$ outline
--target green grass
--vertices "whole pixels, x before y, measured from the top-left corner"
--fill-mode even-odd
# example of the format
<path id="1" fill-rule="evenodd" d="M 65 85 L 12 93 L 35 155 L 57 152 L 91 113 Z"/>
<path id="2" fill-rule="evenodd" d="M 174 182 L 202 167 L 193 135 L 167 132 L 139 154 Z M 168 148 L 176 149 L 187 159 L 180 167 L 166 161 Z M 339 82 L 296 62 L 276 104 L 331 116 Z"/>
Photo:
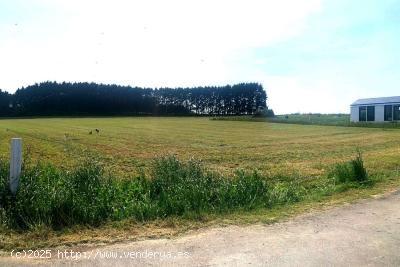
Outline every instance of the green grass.
<path id="1" fill-rule="evenodd" d="M 116 227 L 125 229 L 132 225 L 150 225 L 153 232 L 161 231 L 157 226 L 173 221 L 177 226 L 187 219 L 193 226 L 195 221 L 204 222 L 221 218 L 248 216 L 265 220 L 260 212 L 279 218 L 302 203 L 325 202 L 332 198 L 341 199 L 343 195 L 357 197 L 373 191 L 372 185 L 398 184 L 399 154 L 398 130 L 373 128 L 287 124 L 266 122 L 211 120 L 207 118 L 134 118 L 64 118 L 0 120 L 0 157 L 8 159 L 10 137 L 23 137 L 26 164 L 21 191 L 22 196 L 13 214 L 10 210 L 0 212 L 4 224 L 30 230 L 22 232 L 8 228 L 0 228 L 0 238 L 7 246 L 28 244 L 21 236 L 28 237 L 35 244 L 46 244 L 48 235 L 52 235 L 53 244 L 60 242 L 67 236 L 75 235 L 75 243 L 86 239 L 73 229 L 77 225 L 93 225 L 102 229 L 111 222 L 122 222 Z M 353 178 L 340 180 L 332 178 L 332 167 L 341 164 L 352 167 L 343 171 L 347 175 L 366 168 L 371 183 L 360 183 Z M 5 159 L 2 166 L 3 185 L 0 194 L 6 195 L 7 163 Z M 357 148 L 363 153 L 362 162 L 354 158 Z M 88 157 L 96 159 L 96 164 L 83 164 Z M 100 134 L 88 134 L 96 128 L 100 129 Z M 179 226 L 188 230 L 191 226 Z M 334 177 L 342 174 L 333 172 Z M 89 230 L 84 230 L 86 238 Z M 172 154 L 176 157 L 163 157 Z"/>
<path id="2" fill-rule="evenodd" d="M 310 124 L 323 125 L 327 125 L 346 126 L 350 124 L 350 116 L 347 114 L 289 114 L 287 115 L 278 115 L 274 118 L 270 118 L 271 121 L 278 122 L 296 123 L 301 124 Z"/>
<path id="3" fill-rule="evenodd" d="M 268 121 L 272 122 L 281 123 L 301 124 L 308 125 L 323 125 L 338 126 L 357 127 L 380 128 L 400 128 L 400 124 L 395 122 L 393 123 L 354 123 L 350 122 L 350 114 L 289 114 L 287 115 L 279 115 L 273 118 L 268 118 Z"/>
<path id="4" fill-rule="evenodd" d="M 345 126 L 351 126 L 350 121 L 350 116 L 347 114 L 288 114 L 286 115 L 277 115 L 274 117 L 267 117 L 245 116 L 227 116 L 215 117 L 211 118 L 212 120 L 233 121 L 253 121 L 258 122 L 265 121 L 263 122 L 287 123 L 293 124 L 314 125 L 322 125 Z"/>
<path id="5" fill-rule="evenodd" d="M 4 167 L 0 169 L 1 175 L 2 192 L 0 209 L 4 209 L 2 220 L 4 225 L 12 229 L 35 229 L 39 224 L 56 229 L 60 229 L 78 224 L 93 226 L 98 226 L 110 220 L 114 221 L 129 218 L 139 221 L 146 221 L 175 216 L 182 216 L 188 218 L 195 218 L 204 213 L 224 213 L 239 209 L 251 210 L 260 207 L 270 207 L 276 204 L 283 204 L 300 200 L 304 196 L 299 192 L 303 188 L 290 182 L 268 183 L 267 179 L 255 173 L 238 172 L 231 177 L 225 177 L 207 170 L 197 161 L 181 162 L 173 156 L 157 159 L 154 163 L 151 177 L 138 176 L 128 180 L 120 179 L 106 175 L 100 166 L 93 159 L 71 171 L 63 171 L 52 166 L 39 164 L 33 167 L 25 167 L 22 174 L 19 189 L 14 197 L 8 190 L 8 178 L 7 171 Z"/>
<path id="6" fill-rule="evenodd" d="M 160 118 L 137 117 L 133 118 L 87 118 L 33 119 L 0 120 L 0 156 L 8 159 L 10 138 L 15 137 L 23 137 L 24 152 L 30 155 L 24 158 L 33 162 L 37 160 L 50 161 L 57 166 L 66 168 L 74 166 L 87 154 L 97 156 L 106 169 L 121 176 L 133 176 L 149 169 L 154 158 L 165 155 L 174 154 L 184 161 L 192 157 L 202 160 L 207 168 L 225 174 L 230 174 L 238 168 L 249 170 L 258 170 L 262 175 L 272 176 L 298 174 L 302 177 L 317 177 L 325 172 L 332 164 L 351 159 L 358 146 L 363 153 L 366 166 L 376 172 L 384 172 L 398 167 L 398 130 L 348 127 L 329 127 L 309 125 L 297 125 L 277 123 L 261 123 L 241 121 L 216 121 L 205 118 Z M 89 130 L 100 129 L 100 134 L 89 135 Z"/>
<path id="7" fill-rule="evenodd" d="M 358 182 L 363 183 L 368 182 L 368 175 L 367 171 L 364 166 L 364 161 L 363 163 L 362 155 L 360 151 L 358 151 L 357 156 L 349 162 L 345 162 L 336 164 L 329 175 L 330 177 L 334 177 L 337 181 L 341 183 L 350 182 Z"/>
<path id="8" fill-rule="evenodd" d="M 174 155 L 154 160 L 151 176 L 147 177 L 144 175 L 125 180 L 105 174 L 101 166 L 93 158 L 69 171 L 62 170 L 50 165 L 23 166 L 18 192 L 14 196 L 8 189 L 8 172 L 5 163 L 0 164 L 0 221 L 3 227 L 13 229 L 31 230 L 43 225 L 56 230 L 76 225 L 98 226 L 108 221 L 117 221 L 129 218 L 138 221 L 147 221 L 175 216 L 195 219 L 204 214 L 223 214 L 238 210 L 251 210 L 259 208 L 269 208 L 279 205 L 294 203 L 316 194 L 330 194 L 343 188 L 328 177 L 323 177 L 322 182 L 313 184 L 296 181 L 296 177 L 286 177 L 285 181 L 278 181 L 261 176 L 257 172 L 249 173 L 238 171 L 229 178 L 208 170 L 198 161 L 181 162 Z M 361 155 L 351 161 L 353 173 L 348 180 L 340 180 L 341 184 L 350 182 L 368 182 Z M 351 186 L 363 185 L 355 183 Z"/>

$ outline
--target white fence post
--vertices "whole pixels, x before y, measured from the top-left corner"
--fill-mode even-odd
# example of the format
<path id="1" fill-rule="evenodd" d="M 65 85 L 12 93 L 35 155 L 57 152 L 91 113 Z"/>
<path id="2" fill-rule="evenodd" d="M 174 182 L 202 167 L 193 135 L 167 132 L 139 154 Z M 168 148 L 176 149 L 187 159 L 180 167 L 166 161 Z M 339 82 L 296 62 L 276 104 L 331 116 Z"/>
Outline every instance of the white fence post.
<path id="1" fill-rule="evenodd" d="M 12 138 L 11 141 L 11 148 L 10 169 L 10 189 L 13 195 L 14 194 L 15 194 L 18 188 L 20 175 L 21 174 L 22 160 L 22 139 L 20 138 Z"/>

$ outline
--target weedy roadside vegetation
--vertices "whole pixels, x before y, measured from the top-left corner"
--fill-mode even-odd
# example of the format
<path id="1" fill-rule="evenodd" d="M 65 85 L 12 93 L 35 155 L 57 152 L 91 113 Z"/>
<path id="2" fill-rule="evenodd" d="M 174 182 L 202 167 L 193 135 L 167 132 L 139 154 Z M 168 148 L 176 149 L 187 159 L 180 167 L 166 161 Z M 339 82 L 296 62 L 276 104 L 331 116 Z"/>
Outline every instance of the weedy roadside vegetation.
<path id="1" fill-rule="evenodd" d="M 174 156 L 162 157 L 154 160 L 150 174 L 142 174 L 130 179 L 119 179 L 105 172 L 103 166 L 93 158 L 70 170 L 62 169 L 46 163 L 24 164 L 17 195 L 12 195 L 8 188 L 8 167 L 6 161 L 0 161 L 0 217 L 2 228 L 18 230 L 32 230 L 42 225 L 56 230 L 76 225 L 98 226 L 108 221 L 117 221 L 128 218 L 143 222 L 173 216 L 195 219 L 202 214 L 221 214 L 236 211 L 270 207 L 298 202 L 315 195 L 329 195 L 342 188 L 341 184 L 363 185 L 370 180 L 364 167 L 361 153 L 358 153 L 356 158 L 350 162 L 336 165 L 331 173 L 312 186 L 298 182 L 295 178 L 282 180 L 269 179 L 256 172 L 237 171 L 231 176 L 225 176 L 209 170 L 198 160 L 181 161 Z"/>

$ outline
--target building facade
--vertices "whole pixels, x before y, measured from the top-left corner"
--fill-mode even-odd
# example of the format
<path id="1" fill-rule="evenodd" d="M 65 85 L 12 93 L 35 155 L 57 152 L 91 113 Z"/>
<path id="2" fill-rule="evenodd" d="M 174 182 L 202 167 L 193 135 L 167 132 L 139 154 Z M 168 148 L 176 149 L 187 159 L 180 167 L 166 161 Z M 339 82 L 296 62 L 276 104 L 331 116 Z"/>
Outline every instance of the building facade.
<path id="1" fill-rule="evenodd" d="M 351 104 L 350 109 L 350 118 L 351 122 L 387 122 L 400 121 L 400 96 L 396 96 L 394 97 L 371 98 L 365 99 L 360 99 Z"/>

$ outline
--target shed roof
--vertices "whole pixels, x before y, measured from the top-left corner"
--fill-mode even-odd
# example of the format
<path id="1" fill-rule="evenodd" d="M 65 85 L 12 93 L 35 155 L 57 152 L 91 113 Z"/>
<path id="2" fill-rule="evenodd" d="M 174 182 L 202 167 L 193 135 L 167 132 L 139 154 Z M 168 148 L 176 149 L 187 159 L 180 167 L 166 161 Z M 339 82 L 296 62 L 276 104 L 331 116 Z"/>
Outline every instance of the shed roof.
<path id="1" fill-rule="evenodd" d="M 399 103 L 400 103 L 400 96 L 393 96 L 391 97 L 387 97 L 373 98 L 359 99 L 352 103 L 351 106 L 358 105 L 378 104 Z"/>

